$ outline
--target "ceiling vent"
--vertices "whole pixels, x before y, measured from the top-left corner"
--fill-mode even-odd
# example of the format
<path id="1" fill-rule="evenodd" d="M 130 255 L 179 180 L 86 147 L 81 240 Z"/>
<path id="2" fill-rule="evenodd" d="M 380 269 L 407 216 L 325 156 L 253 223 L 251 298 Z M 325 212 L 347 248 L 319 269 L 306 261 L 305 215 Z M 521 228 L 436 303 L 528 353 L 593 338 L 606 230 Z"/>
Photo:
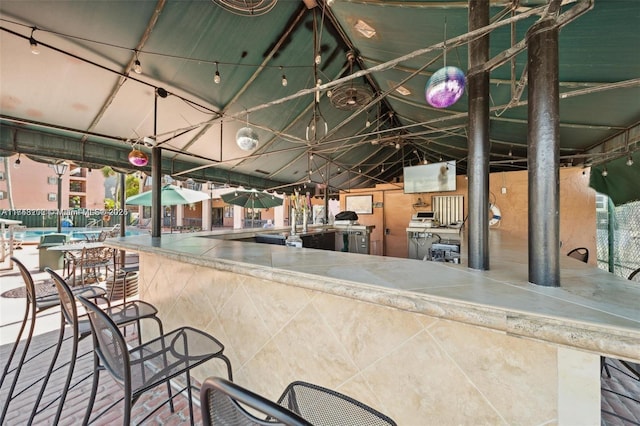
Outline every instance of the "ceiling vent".
<path id="1" fill-rule="evenodd" d="M 373 94 L 369 86 L 356 83 L 352 80 L 348 82 L 337 86 L 332 90 L 330 100 L 333 106 L 338 109 L 345 110 L 354 110 L 363 107 L 370 103 L 373 98 Z M 355 60 L 355 53 L 352 51 L 348 51 L 346 55 L 349 64 L 350 72 L 348 73 L 352 74 L 353 68 L 353 64 Z"/>
<path id="2" fill-rule="evenodd" d="M 212 2 L 232 13 L 243 16 L 257 16 L 265 14 L 272 10 L 278 0 L 212 0 Z"/>
<path id="3" fill-rule="evenodd" d="M 332 90 L 331 98 L 330 99 L 331 103 L 335 108 L 343 110 L 354 110 L 369 104 L 373 98 L 373 94 L 369 87 L 361 84 L 346 83 L 338 86 Z"/>

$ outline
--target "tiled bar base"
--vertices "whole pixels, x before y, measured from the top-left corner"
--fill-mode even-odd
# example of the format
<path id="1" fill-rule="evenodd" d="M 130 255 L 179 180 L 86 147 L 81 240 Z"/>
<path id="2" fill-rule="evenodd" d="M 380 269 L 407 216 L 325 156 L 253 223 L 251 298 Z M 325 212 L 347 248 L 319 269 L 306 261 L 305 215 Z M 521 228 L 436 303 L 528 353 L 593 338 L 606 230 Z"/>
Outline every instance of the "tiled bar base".
<path id="1" fill-rule="evenodd" d="M 545 424 L 600 425 L 600 368 L 598 355 L 535 340 L 512 336 L 505 332 L 443 319 L 273 281 L 268 279 L 184 262 L 158 254 L 142 252 L 140 256 L 141 268 L 139 285 L 141 298 L 157 306 L 167 331 L 185 324 L 200 328 L 219 338 L 226 346 L 225 352 L 231 359 L 236 381 L 270 398 L 276 398 L 288 383 L 295 380 L 305 380 L 342 391 L 386 413 L 401 425 L 498 424 L 540 425 Z M 225 376 L 224 364 L 209 362 L 194 372 L 198 380 L 213 375 Z"/>

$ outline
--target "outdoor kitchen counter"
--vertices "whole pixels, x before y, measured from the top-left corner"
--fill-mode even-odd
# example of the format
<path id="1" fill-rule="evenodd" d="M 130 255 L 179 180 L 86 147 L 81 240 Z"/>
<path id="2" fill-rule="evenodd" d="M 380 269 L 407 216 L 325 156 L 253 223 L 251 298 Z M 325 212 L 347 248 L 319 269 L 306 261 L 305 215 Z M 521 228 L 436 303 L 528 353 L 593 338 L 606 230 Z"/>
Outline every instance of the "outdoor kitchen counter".
<path id="1" fill-rule="evenodd" d="M 233 239 L 253 237 L 268 230 L 166 234 L 157 240 L 147 236 L 136 236 L 107 240 L 107 245 L 132 251 L 154 253 L 183 262 L 264 278 L 278 282 L 433 316 L 503 331 L 513 335 L 537 339 L 638 362 L 640 357 L 640 286 L 568 257 L 561 258 L 561 288 L 551 288 L 528 284 L 526 243 L 494 230 L 490 235 L 491 271 L 472 270 L 466 267 L 466 247 L 462 249 L 462 265 L 397 258 L 305 249 L 233 241 Z"/>
<path id="2" fill-rule="evenodd" d="M 527 283 L 527 244 L 494 230 L 490 233 L 491 271 L 468 270 L 463 242 L 461 265 L 245 242 L 265 230 L 240 230 L 231 232 L 164 235 L 157 240 L 145 235 L 106 240 L 107 245 L 140 253 L 139 298 L 156 305 L 166 330 L 188 324 L 216 336 L 224 345 L 238 383 L 274 400 L 289 382 L 303 380 L 339 390 L 391 416 L 399 425 L 432 424 L 563 424 L 600 425 L 600 354 L 640 363 L 640 287 L 574 259 L 562 256 L 561 288 L 544 288 Z M 210 376 L 225 376 L 224 365 L 207 363 L 193 374 L 200 381 Z M 146 340 L 156 329 L 152 327 L 142 333 Z"/>

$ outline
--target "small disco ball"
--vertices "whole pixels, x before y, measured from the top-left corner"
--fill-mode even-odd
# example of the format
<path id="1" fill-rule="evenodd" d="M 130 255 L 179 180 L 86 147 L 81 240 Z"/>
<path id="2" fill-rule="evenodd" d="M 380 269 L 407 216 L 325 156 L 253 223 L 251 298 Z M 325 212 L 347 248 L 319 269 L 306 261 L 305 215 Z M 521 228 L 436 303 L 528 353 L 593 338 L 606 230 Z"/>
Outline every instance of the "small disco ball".
<path id="1" fill-rule="evenodd" d="M 139 150 L 135 149 L 133 149 L 128 155 L 128 159 L 131 164 L 137 167 L 142 167 L 147 165 L 148 163 L 148 156 L 143 152 Z"/>
<path id="2" fill-rule="evenodd" d="M 257 146 L 259 142 L 258 134 L 252 128 L 248 127 L 244 127 L 239 129 L 236 135 L 236 141 L 239 148 L 243 150 L 248 151 L 254 150 Z"/>
<path id="3" fill-rule="evenodd" d="M 436 108 L 445 108 L 450 106 L 457 102 L 464 92 L 466 80 L 463 71 L 456 67 L 451 66 L 447 66 L 440 69 L 433 74 L 426 84 L 425 93 L 426 99 L 429 104 Z"/>

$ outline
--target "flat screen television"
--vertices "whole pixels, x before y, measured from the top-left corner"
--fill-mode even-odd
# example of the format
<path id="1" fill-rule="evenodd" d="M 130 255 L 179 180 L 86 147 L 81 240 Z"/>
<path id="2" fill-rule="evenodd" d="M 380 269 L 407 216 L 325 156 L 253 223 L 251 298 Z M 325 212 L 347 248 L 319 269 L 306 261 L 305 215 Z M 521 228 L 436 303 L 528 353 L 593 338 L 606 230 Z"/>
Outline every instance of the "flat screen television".
<path id="1" fill-rule="evenodd" d="M 422 193 L 435 192 L 456 191 L 456 161 L 447 161 L 418 166 L 404 167 L 403 171 L 404 187 L 404 193 Z"/>

